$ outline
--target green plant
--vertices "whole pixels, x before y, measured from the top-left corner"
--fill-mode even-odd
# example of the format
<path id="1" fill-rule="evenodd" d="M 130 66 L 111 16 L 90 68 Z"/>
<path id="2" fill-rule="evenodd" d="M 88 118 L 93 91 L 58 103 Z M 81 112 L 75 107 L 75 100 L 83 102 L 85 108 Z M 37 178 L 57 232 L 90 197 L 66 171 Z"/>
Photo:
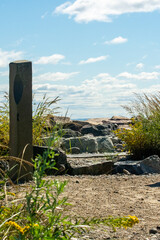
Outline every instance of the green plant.
<path id="1" fill-rule="evenodd" d="M 116 130 L 115 133 L 119 138 L 125 142 L 125 150 L 129 151 L 133 156 L 133 158 L 140 159 L 138 158 L 142 159 L 153 154 L 156 154 L 160 156 L 160 100 L 160 93 L 157 94 L 148 96 L 146 94 L 140 95 L 136 94 L 136 100 L 130 105 L 132 106 L 124 106 L 125 109 L 131 114 L 132 118 L 132 124 L 130 125 L 130 129 L 126 129 Z"/>

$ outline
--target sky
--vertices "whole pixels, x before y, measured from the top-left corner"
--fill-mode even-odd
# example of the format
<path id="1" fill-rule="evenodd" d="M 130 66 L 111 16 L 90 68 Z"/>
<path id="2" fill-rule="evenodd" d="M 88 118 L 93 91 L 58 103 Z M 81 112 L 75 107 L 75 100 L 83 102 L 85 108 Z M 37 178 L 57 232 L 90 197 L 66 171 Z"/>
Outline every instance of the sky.
<path id="1" fill-rule="evenodd" d="M 61 100 L 55 106 L 60 107 L 59 111 L 59 115 L 66 115 L 74 119 L 109 117 L 116 115 L 126 116 L 127 114 L 121 105 L 130 104 L 134 98 L 134 93 L 143 94 L 154 94 L 158 92 L 160 87 L 160 0 L 68 0 L 0 0 L 0 100 L 3 101 L 3 97 L 4 91 L 9 91 L 9 63 L 18 60 L 24 60 L 32 61 L 33 75 L 33 90 L 36 102 L 42 101 L 44 94 L 51 99 L 55 99 L 58 95 Z"/>

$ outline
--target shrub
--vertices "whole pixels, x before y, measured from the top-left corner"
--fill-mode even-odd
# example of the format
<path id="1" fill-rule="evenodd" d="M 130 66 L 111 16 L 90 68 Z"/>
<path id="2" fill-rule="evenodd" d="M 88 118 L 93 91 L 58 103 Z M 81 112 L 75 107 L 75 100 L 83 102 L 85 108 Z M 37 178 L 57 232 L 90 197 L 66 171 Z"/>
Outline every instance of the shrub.
<path id="1" fill-rule="evenodd" d="M 156 154 L 160 156 L 160 93 L 157 93 L 159 94 L 149 96 L 145 94 L 141 95 L 136 94 L 136 98 L 134 102 L 129 106 L 124 106 L 128 113 L 130 113 L 132 117 L 132 124 L 130 125 L 131 129 L 124 129 L 115 131 L 116 135 L 122 140 L 125 142 L 125 150 L 129 151 L 132 155 L 133 153 L 133 158 L 138 159 L 142 159 L 151 155 Z"/>

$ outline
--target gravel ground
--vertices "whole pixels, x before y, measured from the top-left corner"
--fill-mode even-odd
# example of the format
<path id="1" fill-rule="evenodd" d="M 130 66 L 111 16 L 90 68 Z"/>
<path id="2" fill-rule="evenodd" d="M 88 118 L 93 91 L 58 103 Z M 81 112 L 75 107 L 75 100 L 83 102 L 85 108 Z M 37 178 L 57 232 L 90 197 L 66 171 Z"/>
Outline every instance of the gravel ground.
<path id="1" fill-rule="evenodd" d="M 85 232 L 83 236 L 72 239 L 73 240 L 81 239 L 90 240 L 105 240 L 109 239 L 128 240 L 160 240 L 160 232 L 155 234 L 150 234 L 149 231 L 158 227 L 160 227 L 160 174 L 140 175 L 139 176 L 133 175 L 121 175 L 117 174 L 115 175 L 109 175 L 91 176 L 87 175 L 77 176 L 71 176 L 67 175 L 59 176 L 49 176 L 45 179 L 52 179 L 67 180 L 68 182 L 63 195 L 68 197 L 68 202 L 72 204 L 72 206 L 67 206 L 68 210 L 66 215 L 89 218 L 95 217 L 100 218 L 105 217 L 110 215 L 115 216 L 123 216 L 134 215 L 138 217 L 140 222 L 132 228 L 126 230 L 124 229 L 119 229 L 115 232 L 111 229 L 103 225 L 95 227 L 94 229 L 91 228 L 89 232 Z M 17 198 L 23 198 L 25 192 L 30 190 L 29 189 L 33 182 L 19 185 L 17 189 Z"/>
<path id="2" fill-rule="evenodd" d="M 154 229 L 160 226 L 160 175 L 158 174 L 144 175 L 140 176 L 130 175 L 112 175 L 90 176 L 61 176 L 55 177 L 61 180 L 69 180 L 64 194 L 68 197 L 68 202 L 72 203 L 72 206 L 68 209 L 70 214 L 75 216 L 90 217 L 105 217 L 109 215 L 116 216 L 123 216 L 134 215 L 138 217 L 140 222 L 132 228 L 126 230 L 124 229 L 118 229 L 116 233 L 111 229 L 104 226 L 97 227 L 88 233 L 86 233 L 81 237 L 76 239 L 94 239 L 98 240 L 105 239 L 121 239 L 125 240 L 129 239 L 140 240 L 146 239 L 147 240 L 160 239 L 160 233 L 152 234 L 149 233 L 150 229 Z"/>

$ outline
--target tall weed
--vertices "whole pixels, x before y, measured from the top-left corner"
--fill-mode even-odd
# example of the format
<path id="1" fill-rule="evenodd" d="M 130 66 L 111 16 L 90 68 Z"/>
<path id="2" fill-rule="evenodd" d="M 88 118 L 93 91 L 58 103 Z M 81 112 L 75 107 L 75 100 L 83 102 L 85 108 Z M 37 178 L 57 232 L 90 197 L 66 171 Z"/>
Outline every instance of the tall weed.
<path id="1" fill-rule="evenodd" d="M 43 141 L 42 136 L 46 136 L 47 135 L 51 132 L 57 133 L 58 135 L 58 130 L 60 127 L 56 125 L 54 126 L 49 127 L 47 124 L 49 114 L 50 115 L 55 115 L 56 112 L 58 108 L 54 105 L 60 100 L 59 97 L 54 98 L 56 99 L 51 100 L 45 95 L 44 95 L 41 102 L 33 109 L 33 115 L 32 119 L 33 123 L 32 122 L 33 134 L 33 144 L 36 145 L 42 145 Z M 0 155 L 4 155 L 8 152 L 9 140 L 9 98 L 8 93 L 5 93 L 4 96 L 4 102 L 3 102 L 1 107 L 0 108 Z M 34 103 L 34 98 L 33 101 Z"/>
<path id="2" fill-rule="evenodd" d="M 135 99 L 131 105 L 129 106 L 123 106 L 127 112 L 131 115 L 132 119 L 132 124 L 130 125 L 131 129 L 126 129 L 116 130 L 115 132 L 118 137 L 125 142 L 125 150 L 129 151 L 133 156 L 133 158 L 138 159 L 142 159 L 149 156 L 153 154 L 156 154 L 160 156 L 160 92 L 158 92 L 158 93 L 154 95 L 150 95 L 144 94 L 143 95 L 135 94 Z"/>

